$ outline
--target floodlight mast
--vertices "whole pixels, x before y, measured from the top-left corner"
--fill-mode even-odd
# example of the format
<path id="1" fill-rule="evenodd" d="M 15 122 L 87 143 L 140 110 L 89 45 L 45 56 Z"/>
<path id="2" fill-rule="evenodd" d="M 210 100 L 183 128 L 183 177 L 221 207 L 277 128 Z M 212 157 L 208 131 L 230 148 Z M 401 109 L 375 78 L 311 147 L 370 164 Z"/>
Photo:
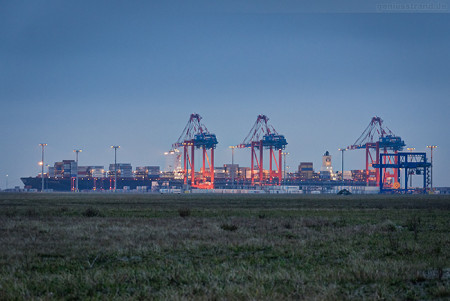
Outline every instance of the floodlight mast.
<path id="1" fill-rule="evenodd" d="M 79 189 L 78 185 L 79 183 L 78 163 L 78 154 L 83 151 L 80 149 L 75 149 L 73 150 L 76 154 L 76 159 L 77 167 L 76 180 L 76 184 L 75 191 L 77 191 L 78 193 Z"/>
<path id="2" fill-rule="evenodd" d="M 46 145 L 47 147 L 47 144 L 45 143 L 41 143 L 39 144 L 42 148 L 42 153 L 41 170 L 41 177 L 42 181 L 41 192 L 44 192 L 44 149 Z"/>
<path id="3" fill-rule="evenodd" d="M 437 148 L 437 145 L 427 145 L 427 149 L 428 147 L 431 151 L 431 190 L 433 190 L 433 150 Z"/>
<path id="4" fill-rule="evenodd" d="M 287 163 L 286 156 L 290 155 L 289 154 L 289 152 L 282 152 L 281 154 L 283 155 L 284 159 L 284 168 L 283 185 L 286 185 L 286 161 Z"/>
<path id="5" fill-rule="evenodd" d="M 415 150 L 415 148 L 413 147 L 409 147 L 406 149 L 410 152 L 414 152 Z M 414 188 L 413 183 L 413 179 L 411 174 L 410 183 L 411 188 Z"/>
<path id="6" fill-rule="evenodd" d="M 114 192 L 116 192 L 117 188 L 117 149 L 121 148 L 119 147 L 121 146 L 115 145 L 110 147 L 114 149 L 115 156 L 114 171 Z"/>
<path id="7" fill-rule="evenodd" d="M 342 182 L 344 183 L 345 179 L 344 181 L 344 151 L 348 150 L 346 149 L 348 148 L 339 148 L 338 151 L 341 151 L 341 170 Z"/>
<path id="8" fill-rule="evenodd" d="M 238 147 L 236 146 L 229 146 L 229 147 L 232 151 L 232 163 L 230 171 L 231 173 L 232 188 L 234 188 L 235 176 L 236 168 L 235 170 L 234 163 L 234 149 Z"/>

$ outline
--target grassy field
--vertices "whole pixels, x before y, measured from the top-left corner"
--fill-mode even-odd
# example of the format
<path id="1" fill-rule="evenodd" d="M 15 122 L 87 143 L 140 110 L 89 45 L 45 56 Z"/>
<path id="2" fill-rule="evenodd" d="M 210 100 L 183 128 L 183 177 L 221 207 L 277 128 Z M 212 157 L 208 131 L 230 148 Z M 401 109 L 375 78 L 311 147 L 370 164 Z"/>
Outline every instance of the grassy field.
<path id="1" fill-rule="evenodd" d="M 345 300 L 440 300 L 450 299 L 450 196 L 335 196 L 277 195 L 135 195 L 113 194 L 0 194 L 0 300 L 23 299 L 150 299 L 167 300 L 190 299 L 229 299 L 284 300 L 288 299 Z"/>

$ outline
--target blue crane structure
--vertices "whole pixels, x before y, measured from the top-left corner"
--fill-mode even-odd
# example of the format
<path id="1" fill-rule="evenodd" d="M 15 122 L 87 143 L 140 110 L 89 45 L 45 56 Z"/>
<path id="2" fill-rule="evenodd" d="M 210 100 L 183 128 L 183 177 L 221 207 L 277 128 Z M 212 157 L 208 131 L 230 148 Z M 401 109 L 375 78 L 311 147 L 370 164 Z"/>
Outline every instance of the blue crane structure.
<path id="1" fill-rule="evenodd" d="M 395 135 L 391 130 L 383 125 L 383 120 L 379 117 L 375 116 L 361 135 L 355 142 L 353 145 L 347 147 L 348 150 L 366 149 L 366 167 L 365 171 L 367 184 L 379 185 L 380 176 L 376 165 L 381 162 L 386 163 L 395 163 L 389 160 L 396 160 L 398 157 L 383 156 L 383 160 L 388 160 L 387 162 L 383 161 L 380 161 L 380 151 L 386 154 L 390 151 L 396 153 L 403 150 L 405 143 L 400 137 Z M 397 170 L 395 169 L 388 170 L 384 169 L 384 173 L 382 178 L 384 182 L 384 185 L 392 186 L 398 177 Z M 376 168 L 374 172 L 372 172 L 372 168 Z M 375 176 L 375 180 L 371 175 L 371 174 Z"/>
<path id="2" fill-rule="evenodd" d="M 218 142 L 215 134 L 209 132 L 205 125 L 201 123 L 202 117 L 198 114 L 195 113 L 190 115 L 190 118 L 178 140 L 171 146 L 174 148 L 183 148 L 183 162 L 184 184 L 188 186 L 189 170 L 190 172 L 190 183 L 191 187 L 206 189 L 214 189 L 214 150 Z M 201 149 L 202 149 L 203 160 L 202 163 L 201 174 L 199 178 L 196 178 L 195 171 L 195 149 Z M 210 152 L 210 156 L 208 156 L 208 149 Z"/>
<path id="3" fill-rule="evenodd" d="M 282 181 L 282 152 L 288 143 L 283 135 L 278 134 L 274 127 L 268 123 L 269 119 L 266 115 L 258 115 L 257 119 L 250 131 L 241 144 L 237 145 L 238 148 L 251 148 L 251 181 L 252 185 L 258 184 L 262 186 L 276 184 L 280 185 Z M 263 155 L 264 148 L 269 150 L 269 168 L 268 179 L 264 180 Z M 257 177 L 255 177 L 255 163 L 256 163 L 258 172 Z M 278 161 L 275 155 L 276 150 L 278 153 Z M 273 170 L 273 163 L 275 163 L 276 171 Z M 258 159 L 257 150 L 259 150 L 259 157 Z"/>
<path id="4" fill-rule="evenodd" d="M 422 175 L 423 181 L 422 193 L 426 193 L 430 182 L 430 174 L 429 169 L 432 165 L 427 160 L 425 152 L 400 152 L 396 153 L 380 154 L 380 163 L 374 164 L 374 167 L 379 169 L 379 181 L 380 193 L 407 193 L 416 191 L 413 189 L 409 188 L 410 178 L 413 174 Z M 395 180 L 395 184 L 391 187 L 384 184 L 385 169 L 395 169 L 397 172 L 397 177 Z M 403 182 L 404 187 L 401 188 L 401 172 L 404 171 Z"/>

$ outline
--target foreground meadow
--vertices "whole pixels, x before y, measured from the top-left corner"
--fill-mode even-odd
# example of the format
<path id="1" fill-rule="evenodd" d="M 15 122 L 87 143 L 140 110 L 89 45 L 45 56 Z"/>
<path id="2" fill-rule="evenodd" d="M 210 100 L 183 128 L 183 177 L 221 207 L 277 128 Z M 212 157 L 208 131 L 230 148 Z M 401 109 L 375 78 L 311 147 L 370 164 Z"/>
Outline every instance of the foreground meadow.
<path id="1" fill-rule="evenodd" d="M 285 195 L 279 196 L 257 195 L 157 195 L 91 194 L 0 194 L 0 299 L 153 299 L 166 300 L 189 299 L 231 299 L 284 300 L 288 299 L 349 300 L 373 299 L 400 300 L 442 300 L 450 298 L 450 196 L 325 196 Z"/>

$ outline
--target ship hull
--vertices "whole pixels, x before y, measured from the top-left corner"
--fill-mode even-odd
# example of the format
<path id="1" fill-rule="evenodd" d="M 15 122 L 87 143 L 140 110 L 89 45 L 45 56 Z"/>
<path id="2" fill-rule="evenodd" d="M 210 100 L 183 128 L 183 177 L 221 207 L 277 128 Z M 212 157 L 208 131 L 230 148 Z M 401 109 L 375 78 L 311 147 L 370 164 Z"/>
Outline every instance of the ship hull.
<path id="1" fill-rule="evenodd" d="M 154 178 L 117 178 L 117 189 L 128 189 L 133 190 L 143 186 L 151 188 L 153 183 L 157 182 L 159 187 L 166 186 L 181 188 L 183 184 L 181 180 L 172 180 L 168 181 L 158 177 Z M 114 189 L 114 178 L 95 178 L 79 178 L 78 187 L 80 191 L 87 190 L 109 190 Z M 44 178 L 44 189 L 47 189 L 55 191 L 72 191 L 72 180 L 69 178 Z M 26 189 L 36 189 L 40 191 L 42 187 L 42 178 L 38 177 L 25 177 L 21 179 Z"/>

